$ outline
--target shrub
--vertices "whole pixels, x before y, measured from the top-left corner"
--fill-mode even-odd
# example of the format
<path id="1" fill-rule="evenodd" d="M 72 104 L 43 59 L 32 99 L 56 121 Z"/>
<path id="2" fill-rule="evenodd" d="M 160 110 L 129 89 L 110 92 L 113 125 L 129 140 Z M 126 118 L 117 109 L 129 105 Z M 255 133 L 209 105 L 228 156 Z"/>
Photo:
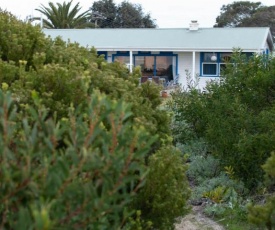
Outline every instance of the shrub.
<path id="1" fill-rule="evenodd" d="M 188 177 L 198 185 L 204 182 L 205 181 L 218 176 L 219 175 L 221 171 L 220 166 L 220 162 L 212 156 L 210 155 L 205 157 L 203 156 L 197 156 L 191 159 L 187 173 Z"/>
<path id="2" fill-rule="evenodd" d="M 18 65 L 20 60 L 24 60 L 28 61 L 28 66 L 32 65 L 33 54 L 42 50 L 45 49 L 46 39 L 38 26 L 34 27 L 30 23 L 26 23 L 18 19 L 10 13 L 6 11 L 0 10 L 0 29 L 1 59 L 5 61 L 13 61 Z"/>
<path id="3" fill-rule="evenodd" d="M 0 29 L 2 36 L 0 36 L 1 57 L 0 66 L 0 87 L 3 83 L 12 93 L 22 114 L 28 106 L 33 106 L 33 101 L 31 97 L 33 90 L 37 93 L 40 99 L 40 103 L 44 105 L 48 111 L 48 116 L 55 116 L 59 119 L 63 117 L 68 117 L 69 108 L 72 106 L 75 108 L 84 101 L 97 90 L 107 95 L 112 99 L 117 100 L 123 99 L 127 103 L 131 104 L 132 117 L 138 125 L 142 126 L 153 135 L 158 134 L 159 138 L 152 147 L 151 154 L 163 145 L 171 143 L 170 131 L 169 127 L 170 119 L 166 111 L 158 109 L 161 104 L 161 99 L 159 95 L 160 89 L 156 84 L 144 84 L 139 86 L 140 71 L 136 68 L 131 75 L 126 67 L 118 62 L 108 64 L 102 56 L 98 56 L 95 49 L 89 49 L 82 47 L 77 43 L 73 43 L 64 41 L 59 37 L 53 40 L 45 37 L 43 33 L 39 27 L 34 27 L 29 23 L 25 23 L 17 19 L 11 14 L 4 11 L 0 11 Z"/>
<path id="4" fill-rule="evenodd" d="M 265 171 L 266 182 L 269 186 L 273 186 L 273 193 L 269 194 L 267 198 L 266 203 L 263 205 L 254 205 L 256 206 L 251 205 L 248 207 L 249 211 L 248 219 L 250 222 L 255 224 L 261 227 L 265 227 L 269 230 L 271 230 L 275 229 L 275 196 L 274 192 L 275 178 L 275 154 L 274 151 L 263 166 L 263 168 Z"/>
<path id="5" fill-rule="evenodd" d="M 211 194 L 215 194 L 222 198 L 219 200 L 225 200 L 225 196 L 226 191 L 233 189 L 241 196 L 247 193 L 247 192 L 242 183 L 234 178 L 234 173 L 231 167 L 222 168 L 221 164 L 219 159 L 215 158 L 209 153 L 207 143 L 202 139 L 194 139 L 185 144 L 178 144 L 177 146 L 185 156 L 188 156 L 188 166 L 187 175 L 190 182 L 193 186 L 192 190 L 191 201 L 193 203 L 201 202 L 202 198 L 207 197 L 213 201 L 218 199 L 211 199 Z"/>
<path id="6" fill-rule="evenodd" d="M 193 88 L 188 91 L 177 92 L 173 95 L 174 103 L 171 107 L 175 113 L 173 132 L 176 136 L 178 142 L 184 144 L 194 138 L 202 138 L 206 141 L 209 153 L 219 160 L 222 167 L 227 167 L 231 166 L 235 174 L 236 179 L 242 180 L 249 189 L 255 188 L 261 181 L 263 177 L 263 171 L 260 166 L 264 163 L 275 146 L 274 138 L 275 132 L 274 119 L 275 109 L 274 104 L 275 92 L 274 88 L 275 80 L 274 76 L 275 68 L 275 58 L 257 57 L 253 57 L 248 60 L 236 53 L 233 59 L 238 64 L 227 70 L 221 80 L 221 82 L 211 82 L 208 84 L 205 92 L 201 92 Z M 179 125 L 183 122 L 183 126 Z"/>
<path id="7" fill-rule="evenodd" d="M 115 102 L 102 95 L 94 94 L 87 102 L 88 106 L 83 109 L 72 110 L 68 119 L 64 119 L 60 121 L 48 120 L 46 110 L 37 103 L 38 109 L 29 107 L 28 114 L 22 121 L 18 121 L 18 112 L 10 95 L 0 92 L 0 148 L 1 176 L 0 191 L 1 195 L 0 216 L 0 229 L 82 229 L 86 228 L 95 229 L 116 229 L 122 227 L 131 214 L 126 208 L 144 182 L 145 175 L 147 170 L 144 163 L 144 159 L 154 140 L 142 127 L 136 127 L 130 118 L 131 112 L 128 105 L 121 101 Z"/>
<path id="8" fill-rule="evenodd" d="M 30 157 L 20 155 L 12 156 L 15 160 L 5 167 L 10 170 L 9 175 L 13 173 L 17 175 L 21 173 L 16 164 L 22 160 L 22 167 L 31 160 L 31 173 L 30 184 L 35 186 L 21 192 L 21 182 L 25 186 L 21 177 L 17 177 L 12 181 L 10 190 L 5 192 L 11 196 L 19 184 L 21 197 L 15 196 L 16 202 L 12 203 L 7 202 L 1 208 L 2 221 L 9 227 L 21 223 L 26 218 L 26 226 L 33 222 L 37 228 L 41 228 L 41 218 L 46 218 L 45 226 L 51 225 L 55 227 L 64 224 L 68 229 L 84 225 L 84 218 L 92 225 L 91 229 L 108 228 L 125 227 L 129 216 L 137 208 L 127 209 L 134 195 L 144 182 L 146 176 L 145 172 L 148 167 L 144 162 L 159 149 L 166 145 L 170 145 L 172 141 L 169 128 L 170 118 L 165 110 L 161 110 L 160 88 L 154 84 L 143 84 L 139 86 L 138 78 L 140 74 L 137 68 L 132 74 L 122 65 L 118 63 L 107 63 L 102 56 L 98 57 L 95 49 L 89 49 L 82 47 L 78 44 L 64 41 L 60 38 L 53 39 L 45 38 L 39 27 L 34 27 L 17 19 L 9 13 L 0 11 L 0 18 L 1 38 L 0 85 L 5 92 L 9 90 L 16 106 L 15 117 L 11 124 L 17 124 L 10 138 L 14 140 L 16 144 L 12 142 L 8 144 L 12 154 L 22 145 L 22 154 L 29 151 Z M 95 134 L 88 149 L 84 148 L 82 144 L 90 140 L 88 131 L 91 127 L 87 125 L 91 121 L 90 116 L 99 120 L 95 127 Z M 59 197 L 57 191 L 63 182 L 67 186 Z M 132 162 L 130 169 L 124 167 L 125 157 Z M 85 168 L 78 169 L 79 162 L 85 158 Z M 125 154 L 136 152 L 136 158 L 127 158 Z M 54 186 L 50 199 L 47 193 L 50 186 Z M 18 208 L 23 201 L 28 203 L 23 208 Z M 98 102 L 99 110 L 90 100 Z M 43 179 L 44 172 L 52 177 Z M 125 143 L 117 148 L 113 149 L 117 143 Z M 4 185 L 9 184 L 10 179 L 6 177 Z M 144 144 L 142 134 L 149 141 Z M 122 132 L 120 136 L 116 136 L 116 132 Z M 137 226 L 140 217 L 136 216 Z M 68 189 L 73 191 L 71 197 Z M 42 187 L 46 189 L 42 195 Z M 92 157 L 87 153 L 93 152 Z M 15 211 L 11 216 L 11 209 Z M 76 190 L 79 185 L 79 194 Z M 119 123 L 119 118 L 124 121 Z M 78 175 L 83 175 L 82 180 Z M 123 174 L 120 178 L 119 172 Z M 147 214 L 143 213 L 142 218 Z"/>
<path id="9" fill-rule="evenodd" d="M 190 192 L 187 179 L 185 174 L 187 169 L 187 167 L 179 151 L 175 148 L 171 146 L 166 147 L 161 149 L 149 158 L 149 169 L 150 169 L 145 186 L 142 189 L 135 202 L 135 207 L 141 210 L 142 217 L 146 220 L 152 221 L 154 228 L 161 229 L 173 229 L 176 218 L 185 215 L 188 211 L 187 201 L 190 195 Z"/>

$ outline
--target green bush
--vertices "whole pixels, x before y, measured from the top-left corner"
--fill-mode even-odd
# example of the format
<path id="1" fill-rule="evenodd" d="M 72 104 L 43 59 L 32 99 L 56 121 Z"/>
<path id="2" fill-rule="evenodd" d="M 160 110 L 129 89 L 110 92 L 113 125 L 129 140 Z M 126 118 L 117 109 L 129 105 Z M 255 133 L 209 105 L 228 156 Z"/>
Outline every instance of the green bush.
<path id="1" fill-rule="evenodd" d="M 59 37 L 53 40 L 45 37 L 43 33 L 39 27 L 33 27 L 31 24 L 22 22 L 8 12 L 0 11 L 0 27 L 2 36 L 0 38 L 1 53 L 0 70 L 0 86 L 5 85 L 5 89 L 9 89 L 13 94 L 18 106 L 22 112 L 29 106 L 33 106 L 33 102 L 31 96 L 34 90 L 38 95 L 41 103 L 47 108 L 49 116 L 56 115 L 58 119 L 68 116 L 69 109 L 72 105 L 75 108 L 94 92 L 98 90 L 115 100 L 122 99 L 132 105 L 133 118 L 137 124 L 143 126 L 153 135 L 158 134 L 159 138 L 152 148 L 152 153 L 165 144 L 169 144 L 171 141 L 169 123 L 170 125 L 170 119 L 166 111 L 160 110 L 161 100 L 159 96 L 160 88 L 153 84 L 145 84 L 139 86 L 140 71 L 136 68 L 131 75 L 126 67 L 117 62 L 108 64 L 102 56 L 98 56 L 95 49 L 89 49 L 82 47 L 77 43 L 72 43 L 68 41 L 64 41 Z M 20 49 L 16 48 L 18 46 L 22 47 Z"/>
<path id="2" fill-rule="evenodd" d="M 195 203 L 200 202 L 205 196 L 205 194 L 210 193 L 214 191 L 218 188 L 222 187 L 226 190 L 234 189 L 237 193 L 237 194 L 241 196 L 247 193 L 247 192 L 242 183 L 234 178 L 234 172 L 233 172 L 226 168 L 221 167 L 220 160 L 214 157 L 209 153 L 207 143 L 202 139 L 194 139 L 185 144 L 178 143 L 177 147 L 179 148 L 183 155 L 188 156 L 188 166 L 187 175 L 190 182 L 193 186 L 192 189 L 191 202 Z M 223 195 L 222 199 L 226 198 Z"/>
<path id="3" fill-rule="evenodd" d="M 88 106 L 84 109 L 72 111 L 68 119 L 56 122 L 52 119 L 47 119 L 47 114 L 42 107 L 37 110 L 30 107 L 28 115 L 20 122 L 17 117 L 18 113 L 17 109 L 9 94 L 0 93 L 0 148 L 1 176 L 0 191 L 1 195 L 0 216 L 0 223 L 1 229 L 84 229 L 116 229 L 123 226 L 126 220 L 132 214 L 125 208 L 132 200 L 139 188 L 143 185 L 147 169 L 144 163 L 144 159 L 155 139 L 148 134 L 142 127 L 135 126 L 129 117 L 132 115 L 129 106 L 121 101 L 115 102 L 102 95 L 94 95 L 87 102 Z"/>
<path id="4" fill-rule="evenodd" d="M 199 156 L 192 158 L 191 162 L 189 163 L 189 167 L 187 173 L 188 177 L 198 185 L 206 181 L 215 177 L 219 176 L 220 172 L 221 172 L 220 165 L 219 161 L 212 156 L 210 155 L 209 155 L 205 157 L 203 156 Z"/>
<path id="5" fill-rule="evenodd" d="M 39 26 L 34 27 L 30 23 L 26 23 L 18 19 L 10 13 L 6 11 L 0 10 L 0 36 L 1 52 L 0 50 L 1 59 L 5 61 L 12 61 L 18 64 L 20 60 L 24 60 L 28 61 L 28 66 L 32 64 L 32 60 L 34 53 L 39 52 L 45 48 L 45 44 L 46 39 L 43 34 L 40 30 Z"/>
<path id="6" fill-rule="evenodd" d="M 61 227 L 67 229 L 83 227 L 86 221 L 91 229 L 104 229 L 141 226 L 150 228 L 150 218 L 158 224 L 157 217 L 153 213 L 142 212 L 142 216 L 134 214 L 140 207 L 131 201 L 133 197 L 146 180 L 148 167 L 154 168 L 153 164 L 147 165 L 149 157 L 166 146 L 170 146 L 172 141 L 170 130 L 170 118 L 167 112 L 161 108 L 160 88 L 155 84 L 139 84 L 140 71 L 136 68 L 131 75 L 126 67 L 117 62 L 108 64 L 102 56 L 98 57 L 95 49 L 87 49 L 76 43 L 71 43 L 58 38 L 53 40 L 45 37 L 40 29 L 18 20 L 9 13 L 0 11 L 0 20 L 1 35 L 0 86 L 4 92 L 10 91 L 13 102 L 11 107 L 16 106 L 9 128 L 14 128 L 9 137 L 13 142 L 3 142 L 3 146 L 9 150 L 9 156 L 7 164 L 3 170 L 8 173 L 1 183 L 4 188 L 1 209 L 2 225 L 9 229 L 15 229 L 19 226 L 42 229 Z M 183 195 L 178 197 L 165 197 L 163 206 L 167 205 L 166 200 L 170 200 L 168 204 L 177 208 L 166 213 L 164 224 L 168 223 L 172 225 L 173 218 L 184 213 L 187 192 L 183 191 Z M 184 167 L 181 160 L 175 167 L 179 167 L 183 181 L 178 184 L 186 183 Z M 178 178 L 178 172 L 173 169 L 166 178 Z M 150 174 L 150 181 L 158 180 L 160 174 Z M 166 154 L 168 160 L 176 154 L 172 151 Z M 28 173 L 22 178 L 21 171 L 26 169 Z M 95 134 L 90 138 L 90 131 L 94 128 Z M 97 122 L 95 126 L 89 126 L 92 121 Z M 132 226 L 128 222 L 132 213 Z M 154 200 L 163 201 L 151 194 Z M 176 207 L 178 201 L 183 207 Z M 6 126 L 3 122 L 3 133 Z M 9 115 L 2 118 L 10 119 Z M 167 196 L 173 193 L 167 191 Z M 115 132 L 121 133 L 118 137 Z M 15 200 L 8 199 L 13 196 Z M 15 175 L 12 179 L 9 175 Z"/>
<path id="7" fill-rule="evenodd" d="M 186 175 L 187 166 L 185 164 L 180 152 L 175 148 L 171 146 L 166 147 L 161 149 L 149 158 L 149 172 L 146 183 L 137 197 L 135 203 L 135 207 L 141 211 L 142 218 L 153 222 L 153 227 L 157 229 L 174 229 L 174 225 L 176 218 L 185 215 L 189 209 L 187 203 L 187 201 L 190 195 L 190 191 Z"/>
<path id="8" fill-rule="evenodd" d="M 206 141 L 209 153 L 219 160 L 222 167 L 230 167 L 233 169 L 235 178 L 243 181 L 248 188 L 252 189 L 257 187 L 262 180 L 263 176 L 263 172 L 261 166 L 269 156 L 269 154 L 275 147 L 275 128 L 274 124 L 275 108 L 274 104 L 275 92 L 274 88 L 275 82 L 274 74 L 275 72 L 275 58 L 267 58 L 264 56 L 252 57 L 248 60 L 244 58 L 241 54 L 237 52 L 233 55 L 233 59 L 237 64 L 228 68 L 221 79 L 221 82 L 211 82 L 208 84 L 205 93 L 193 88 L 188 91 L 177 92 L 173 95 L 174 103 L 171 107 L 175 115 L 173 128 L 173 132 L 176 136 L 178 142 L 184 144 L 195 138 L 202 138 Z M 185 122 L 182 127 L 181 122 Z"/>
<path id="9" fill-rule="evenodd" d="M 248 220 L 252 223 L 256 224 L 260 227 L 264 227 L 269 230 L 274 230 L 275 228 L 275 194 L 274 190 L 275 182 L 275 155 L 274 151 L 263 166 L 264 171 L 265 170 L 266 184 L 273 187 L 273 192 L 271 188 L 271 194 L 269 194 L 266 198 L 266 203 L 262 205 L 254 205 L 256 206 L 251 205 L 248 207 L 249 211 Z"/>

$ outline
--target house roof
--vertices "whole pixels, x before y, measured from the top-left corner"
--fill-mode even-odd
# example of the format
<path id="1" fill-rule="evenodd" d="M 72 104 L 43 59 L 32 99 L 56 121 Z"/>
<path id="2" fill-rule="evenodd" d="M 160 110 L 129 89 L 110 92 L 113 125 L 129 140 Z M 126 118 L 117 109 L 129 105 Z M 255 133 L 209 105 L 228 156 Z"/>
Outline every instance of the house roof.
<path id="1" fill-rule="evenodd" d="M 265 27 L 251 27 L 247 28 L 243 27 L 237 28 L 200 28 L 194 31 L 184 28 L 156 29 L 148 29 L 144 28 L 140 29 L 71 29 L 44 29 L 44 33 L 54 38 L 60 36 L 65 40 L 69 40 L 72 42 L 76 42 L 83 46 L 94 47 L 100 51 L 175 51 L 229 51 L 233 48 L 240 48 L 245 52 L 252 52 L 265 50 L 266 44 L 268 44 L 270 50 L 273 50 L 273 43 L 271 34 L 269 28 Z"/>

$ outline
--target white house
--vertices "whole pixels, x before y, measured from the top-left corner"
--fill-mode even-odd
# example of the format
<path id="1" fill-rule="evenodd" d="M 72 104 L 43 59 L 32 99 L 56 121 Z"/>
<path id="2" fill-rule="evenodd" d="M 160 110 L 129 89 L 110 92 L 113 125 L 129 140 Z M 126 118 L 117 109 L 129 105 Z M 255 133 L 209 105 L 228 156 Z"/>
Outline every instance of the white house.
<path id="1" fill-rule="evenodd" d="M 199 88 L 203 88 L 208 80 L 219 78 L 222 68 L 225 67 L 225 60 L 229 60 L 234 48 L 240 48 L 247 56 L 257 53 L 270 54 L 273 50 L 273 41 L 270 29 L 265 27 L 233 28 L 199 28 L 197 21 L 191 21 L 189 28 L 151 29 L 144 28 L 126 29 L 45 29 L 44 33 L 54 38 L 60 36 L 65 40 L 76 42 L 85 47 L 95 47 L 99 54 L 104 54 L 107 61 L 112 62 L 116 60 L 128 65 L 131 72 L 134 66 L 141 66 L 143 76 L 142 80 L 153 78 L 165 79 L 166 81 L 177 80 L 181 85 L 186 85 L 186 74 L 190 75 L 194 80 L 199 75 Z"/>

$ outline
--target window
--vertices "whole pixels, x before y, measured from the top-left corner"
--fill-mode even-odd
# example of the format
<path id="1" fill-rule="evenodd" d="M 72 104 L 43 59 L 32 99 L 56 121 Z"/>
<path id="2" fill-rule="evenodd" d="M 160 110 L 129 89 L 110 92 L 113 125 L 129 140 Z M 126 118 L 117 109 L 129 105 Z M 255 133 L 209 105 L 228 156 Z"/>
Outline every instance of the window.
<path id="1" fill-rule="evenodd" d="M 217 53 L 203 53 L 202 68 L 202 76 L 217 76 L 218 74 L 218 62 Z"/>
<path id="2" fill-rule="evenodd" d="M 139 66 L 141 67 L 141 71 L 143 76 L 153 76 L 154 74 L 154 69 L 155 61 L 154 56 L 135 56 L 134 60 L 135 66 Z"/>
<path id="3" fill-rule="evenodd" d="M 217 76 L 217 77 L 222 75 L 222 73 L 230 63 L 231 61 L 231 57 L 232 53 L 223 53 L 207 52 L 201 54 L 201 76 Z"/>
<path id="4" fill-rule="evenodd" d="M 125 65 L 129 64 L 130 60 L 129 56 L 118 56 L 114 59 L 117 61 L 121 63 L 122 64 L 127 64 Z"/>
<path id="5" fill-rule="evenodd" d="M 172 53 L 173 52 L 161 52 L 158 54 L 153 54 L 150 52 L 138 52 L 140 53 L 134 55 L 134 65 L 136 66 L 140 66 L 141 68 L 142 76 L 146 77 L 158 76 L 161 78 L 166 79 L 164 80 L 169 81 L 173 80 L 177 73 L 178 56 L 177 55 Z"/>
<path id="6" fill-rule="evenodd" d="M 211 64 L 213 63 L 203 63 L 202 70 L 203 68 L 203 75 L 205 75 L 216 76 L 217 74 L 217 64 L 215 63 Z"/>
<path id="7" fill-rule="evenodd" d="M 117 54 L 113 54 L 113 62 L 116 61 L 121 62 L 119 63 L 124 64 L 128 65 L 130 61 L 130 55 L 128 51 L 122 51 L 120 52 L 115 53 Z"/>
<path id="8" fill-rule="evenodd" d="M 165 79 L 166 82 L 174 80 L 174 75 L 175 77 L 178 73 L 178 56 L 177 54 L 173 54 L 173 52 L 161 52 L 158 54 L 153 54 L 150 52 L 145 51 L 147 52 L 139 52 L 135 54 L 133 54 L 133 62 L 134 66 L 140 66 L 141 68 L 142 76 L 145 77 L 150 78 L 154 76 L 157 76 L 163 79 Z M 112 62 L 117 61 L 123 64 L 129 65 L 130 61 L 130 53 L 126 51 L 122 51 L 112 55 Z"/>
<path id="9" fill-rule="evenodd" d="M 223 63 L 227 63 L 231 61 L 231 55 L 233 54 L 229 53 L 220 53 L 220 61 Z"/>
<path id="10" fill-rule="evenodd" d="M 226 67 L 231 64 L 231 57 L 232 53 L 220 53 L 219 71 L 219 75 L 222 76 L 224 71 L 225 71 Z"/>

